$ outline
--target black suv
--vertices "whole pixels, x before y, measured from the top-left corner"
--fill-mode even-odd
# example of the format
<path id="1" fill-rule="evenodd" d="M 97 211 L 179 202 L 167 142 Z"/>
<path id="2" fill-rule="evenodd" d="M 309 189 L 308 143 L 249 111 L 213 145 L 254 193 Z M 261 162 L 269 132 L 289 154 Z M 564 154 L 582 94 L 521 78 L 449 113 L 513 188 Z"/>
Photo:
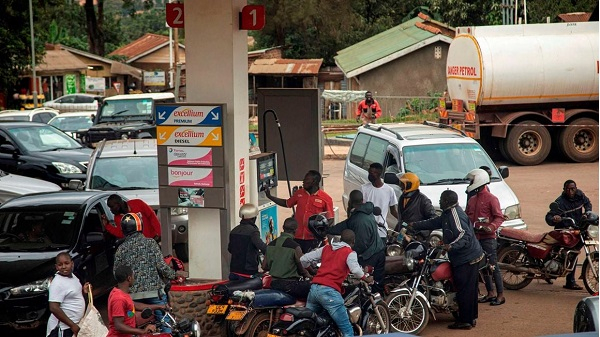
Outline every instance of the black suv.
<path id="1" fill-rule="evenodd" d="M 88 163 L 92 150 L 83 146 L 78 142 L 61 131 L 47 124 L 31 122 L 0 122 L 0 169 L 6 172 L 45 180 L 56 184 L 65 189 L 69 188 L 69 182 L 73 180 L 85 181 Z"/>
<path id="2" fill-rule="evenodd" d="M 156 138 L 156 125 L 154 107 L 156 103 L 175 103 L 175 97 L 173 93 L 148 93 L 146 94 L 139 94 L 119 95 L 105 98 L 99 108 L 94 120 L 94 125 L 88 130 L 86 134 L 82 134 L 85 144 L 92 147 L 104 139 L 109 140 L 127 139 L 148 138 Z"/>
<path id="3" fill-rule="evenodd" d="M 44 328 L 49 315 L 48 302 L 48 286 L 55 272 L 55 256 L 61 252 L 67 252 L 72 256 L 74 263 L 74 273 L 82 283 L 87 281 L 93 284 L 94 295 L 106 294 L 114 284 L 112 269 L 116 244 L 113 237 L 104 234 L 101 219 L 102 214 L 112 221 L 113 216 L 107 206 L 106 201 L 110 193 L 100 192 L 85 192 L 61 191 L 59 192 L 34 194 L 14 198 L 0 206 L 0 330 L 4 331 L 8 328 L 18 330 Z"/>

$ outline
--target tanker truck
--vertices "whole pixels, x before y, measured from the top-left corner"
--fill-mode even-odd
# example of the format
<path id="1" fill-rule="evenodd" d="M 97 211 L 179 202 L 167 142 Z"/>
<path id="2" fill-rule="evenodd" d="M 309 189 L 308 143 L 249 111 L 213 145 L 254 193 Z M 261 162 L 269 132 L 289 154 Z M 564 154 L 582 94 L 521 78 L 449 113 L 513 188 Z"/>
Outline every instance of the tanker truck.
<path id="1" fill-rule="evenodd" d="M 457 35 L 450 44 L 447 59 L 447 97 L 440 99 L 440 122 L 461 129 L 470 136 L 476 138 L 486 149 L 499 152 L 504 158 L 521 165 L 538 165 L 552 153 L 574 162 L 592 162 L 598 160 L 599 154 L 598 138 L 599 48 L 599 22 L 566 23 L 465 27 L 456 28 Z"/>

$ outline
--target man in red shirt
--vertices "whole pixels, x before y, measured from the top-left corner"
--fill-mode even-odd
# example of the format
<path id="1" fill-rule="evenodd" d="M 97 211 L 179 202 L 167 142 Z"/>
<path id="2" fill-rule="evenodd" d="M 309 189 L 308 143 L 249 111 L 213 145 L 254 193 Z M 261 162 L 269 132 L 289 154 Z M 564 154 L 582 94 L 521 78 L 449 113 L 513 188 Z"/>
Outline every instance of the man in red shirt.
<path id="1" fill-rule="evenodd" d="M 295 218 L 298 224 L 298 229 L 295 235 L 295 241 L 299 244 L 302 249 L 303 253 L 306 253 L 318 245 L 318 240 L 316 240 L 308 228 L 308 221 L 310 216 L 321 213 L 326 212 L 325 217 L 332 222 L 334 215 L 332 198 L 325 192 L 320 189 L 319 185 L 321 181 L 321 174 L 315 170 L 310 170 L 304 177 L 302 188 L 297 190 L 289 199 L 282 199 L 271 195 L 269 189 L 265 189 L 266 196 L 276 204 L 280 206 L 290 208 L 296 205 Z"/>
<path id="2" fill-rule="evenodd" d="M 129 294 L 129 289 L 134 283 L 134 276 L 131 267 L 123 265 L 116 268 L 114 274 L 116 280 L 118 284 L 111 292 L 108 299 L 108 306 L 109 330 L 107 337 L 130 337 L 134 335 L 138 335 L 155 332 L 156 328 L 154 325 L 149 325 L 142 329 L 136 328 L 135 310 L 135 306 Z"/>
<path id="3" fill-rule="evenodd" d="M 368 90 L 365 94 L 365 99 L 361 101 L 358 105 L 357 111 L 356 112 L 357 120 L 362 120 L 363 124 L 375 123 L 377 118 L 381 117 L 382 111 L 378 102 L 372 97 L 372 93 Z"/>
<path id="4" fill-rule="evenodd" d="M 113 194 L 108 197 L 107 204 L 110 210 L 114 215 L 114 225 L 109 223 L 107 218 L 103 216 L 103 222 L 107 232 L 108 232 L 117 238 L 123 238 L 124 235 L 121 229 L 121 220 L 124 214 L 131 213 L 136 213 L 140 214 L 144 224 L 143 229 L 143 234 L 145 237 L 154 239 L 158 241 L 160 239 L 161 231 L 161 225 L 153 209 L 141 199 L 132 199 L 125 202 L 121 196 L 117 194 Z"/>
<path id="5" fill-rule="evenodd" d="M 489 302 L 493 306 L 505 304 L 505 299 L 503 295 L 503 283 L 502 276 L 497 264 L 497 248 L 496 231 L 502 225 L 504 218 L 498 199 L 489 190 L 487 186 L 490 182 L 490 175 L 483 169 L 474 169 L 468 173 L 467 178 L 471 181 L 467 188 L 467 193 L 476 193 L 467 202 L 466 212 L 470 221 L 474 226 L 476 236 L 479 241 L 482 248 L 488 256 L 490 265 L 492 272 L 488 271 L 484 278 L 486 289 L 488 294 L 478 301 L 482 303 Z M 495 292 L 492 282 L 492 278 L 495 285 Z"/>

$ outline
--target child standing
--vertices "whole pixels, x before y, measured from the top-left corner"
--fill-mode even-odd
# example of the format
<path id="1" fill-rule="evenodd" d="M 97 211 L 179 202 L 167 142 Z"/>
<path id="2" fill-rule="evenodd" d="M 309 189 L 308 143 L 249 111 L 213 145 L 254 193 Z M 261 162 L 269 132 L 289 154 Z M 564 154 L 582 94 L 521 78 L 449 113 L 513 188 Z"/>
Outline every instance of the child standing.
<path id="1" fill-rule="evenodd" d="M 74 265 L 69 253 L 63 252 L 57 255 L 55 261 L 55 265 L 57 272 L 50 284 L 49 289 L 49 306 L 51 314 L 47 324 L 46 336 L 53 337 L 70 337 L 76 335 L 79 331 L 79 326 L 77 325 L 85 313 L 85 301 L 82 293 L 87 294 L 90 284 L 86 282 L 82 290 L 80 280 L 72 274 Z"/>
<path id="2" fill-rule="evenodd" d="M 133 270 L 127 265 L 121 265 L 115 269 L 114 274 L 116 280 L 119 284 L 111 291 L 108 300 L 109 331 L 107 337 L 128 337 L 135 335 L 150 333 L 155 331 L 155 325 L 147 325 L 144 330 L 136 328 L 135 313 L 135 308 L 134 303 L 129 294 L 129 289 L 134 283 L 134 279 Z"/>

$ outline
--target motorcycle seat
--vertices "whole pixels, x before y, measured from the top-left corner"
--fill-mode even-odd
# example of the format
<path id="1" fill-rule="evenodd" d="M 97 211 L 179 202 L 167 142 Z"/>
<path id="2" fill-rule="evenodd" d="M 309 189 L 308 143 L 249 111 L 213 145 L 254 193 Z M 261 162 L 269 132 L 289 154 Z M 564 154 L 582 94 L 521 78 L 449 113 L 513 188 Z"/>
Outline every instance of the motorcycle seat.
<path id="1" fill-rule="evenodd" d="M 536 243 L 542 242 L 543 239 L 546 233 L 531 233 L 531 232 L 519 229 L 507 228 L 502 228 L 501 226 L 500 235 L 506 237 L 527 242 Z"/>
<path id="2" fill-rule="evenodd" d="M 296 299 L 290 295 L 284 292 L 278 290 L 268 289 L 262 289 L 254 291 L 255 295 L 253 305 L 255 308 L 266 307 L 282 307 L 296 303 Z"/>
<path id="3" fill-rule="evenodd" d="M 263 285 L 261 278 L 250 278 L 252 279 L 232 281 L 222 284 L 215 285 L 213 288 L 213 291 L 219 293 L 227 293 L 230 297 L 233 293 L 233 292 L 238 290 L 240 291 L 261 289 Z"/>
<path id="4" fill-rule="evenodd" d="M 314 314 L 315 313 L 311 310 L 305 307 L 291 307 L 285 309 L 285 312 L 290 314 L 297 318 L 312 318 Z"/>

